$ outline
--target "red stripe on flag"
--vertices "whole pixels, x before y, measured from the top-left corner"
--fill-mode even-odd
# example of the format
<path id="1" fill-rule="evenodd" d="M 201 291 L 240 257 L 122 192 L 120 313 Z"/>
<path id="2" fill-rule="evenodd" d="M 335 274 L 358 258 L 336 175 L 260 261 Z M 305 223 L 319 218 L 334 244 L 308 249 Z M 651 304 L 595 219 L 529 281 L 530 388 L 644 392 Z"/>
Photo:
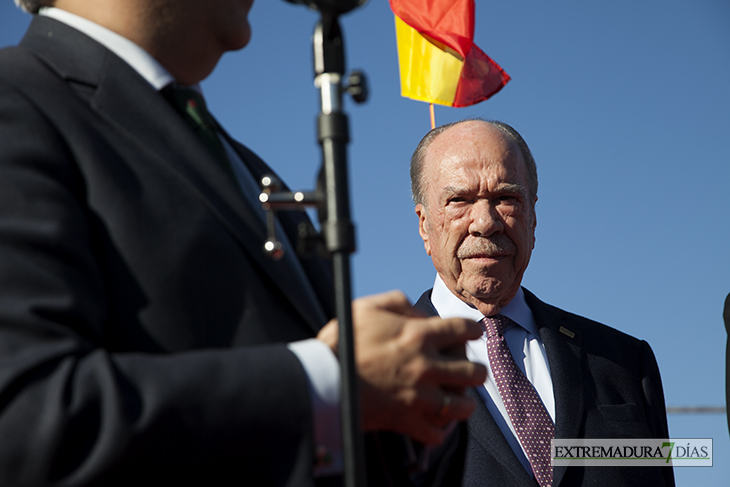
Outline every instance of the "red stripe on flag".
<path id="1" fill-rule="evenodd" d="M 484 101 L 499 91 L 512 78 L 474 43 L 470 52 L 465 61 L 457 88 L 453 107 L 466 107 Z"/>

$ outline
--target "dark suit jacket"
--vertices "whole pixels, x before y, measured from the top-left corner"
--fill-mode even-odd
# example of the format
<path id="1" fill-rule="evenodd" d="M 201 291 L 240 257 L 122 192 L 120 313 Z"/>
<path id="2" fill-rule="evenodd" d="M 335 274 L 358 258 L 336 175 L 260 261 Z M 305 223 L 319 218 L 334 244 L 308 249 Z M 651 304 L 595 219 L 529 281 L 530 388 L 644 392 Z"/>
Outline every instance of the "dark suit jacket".
<path id="1" fill-rule="evenodd" d="M 727 343 L 725 346 L 725 413 L 727 416 L 727 421 L 728 431 L 730 431 L 730 355 L 730 295 L 729 293 L 725 299 L 725 307 L 722 313 L 722 317 L 725 322 L 725 330 L 727 333 Z"/>
<path id="2" fill-rule="evenodd" d="M 648 344 L 604 325 L 564 311 L 544 303 L 525 289 L 526 300 L 534 316 L 547 354 L 554 390 L 556 413 L 555 438 L 669 438 L 663 392 L 657 364 Z M 472 390 L 470 394 L 477 400 L 477 409 L 468 421 L 469 435 L 463 485 L 470 487 L 484 486 L 515 487 L 535 484 L 511 449 L 478 393 Z M 593 486 L 619 487 L 624 486 L 644 487 L 674 485 L 673 470 L 667 467 L 572 467 L 554 467 L 554 487 Z M 437 314 L 430 300 L 430 289 L 417 301 L 416 308 L 431 317 Z M 561 326 L 574 333 L 573 338 L 559 331 Z"/>
<path id="3" fill-rule="evenodd" d="M 52 19 L 36 17 L 19 46 L 0 51 L 0 439 L 0 485 L 310 485 L 314 451 L 308 383 L 302 367 L 284 343 L 312 337 L 330 315 L 331 278 L 326 265 L 318 259 L 301 260 L 320 303 L 306 300 L 285 262 L 264 258 L 265 228 L 243 196 L 172 107 L 133 70 L 111 52 L 79 32 Z M 256 177 L 269 170 L 263 162 L 243 146 L 231 142 Z M 293 239 L 299 214 L 282 214 L 281 221 Z"/>

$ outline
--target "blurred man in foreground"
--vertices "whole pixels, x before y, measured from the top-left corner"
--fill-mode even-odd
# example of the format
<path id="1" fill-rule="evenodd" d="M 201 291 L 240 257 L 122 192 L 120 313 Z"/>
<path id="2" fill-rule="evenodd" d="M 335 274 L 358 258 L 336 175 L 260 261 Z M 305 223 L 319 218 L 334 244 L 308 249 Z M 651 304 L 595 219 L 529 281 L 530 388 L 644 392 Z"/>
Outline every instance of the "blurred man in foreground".
<path id="1" fill-rule="evenodd" d="M 290 250 L 280 262 L 267 259 L 260 250 L 266 234 L 256 181 L 271 170 L 249 150 L 229 137 L 208 114 L 196 84 L 209 75 L 224 52 L 245 47 L 251 35 L 247 17 L 253 0 L 17 0 L 35 16 L 20 45 L 0 52 L 0 363 L 0 486 L 77 485 L 313 485 L 337 478 L 339 443 L 337 335 L 331 308 L 332 284 L 327 264 L 317 258 L 303 259 Z M 458 391 L 484 381 L 485 368 L 450 354 L 455 346 L 480 335 L 478 324 L 465 319 L 422 319 L 399 293 L 389 293 L 356 301 L 354 311 L 364 430 L 397 432 L 429 445 L 442 442 L 448 422 L 466 419 L 475 403 Z M 291 245 L 303 214 L 280 214 L 279 221 Z M 381 470 L 377 460 L 368 463 L 378 475 L 401 475 Z"/>

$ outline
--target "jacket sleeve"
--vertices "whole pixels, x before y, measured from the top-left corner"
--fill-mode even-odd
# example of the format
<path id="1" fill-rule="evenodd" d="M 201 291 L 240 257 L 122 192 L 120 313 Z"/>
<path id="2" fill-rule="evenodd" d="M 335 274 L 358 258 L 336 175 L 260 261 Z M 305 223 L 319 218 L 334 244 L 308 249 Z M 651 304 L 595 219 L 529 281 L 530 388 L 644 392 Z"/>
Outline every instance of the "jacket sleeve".
<path id="1" fill-rule="evenodd" d="M 648 408 L 647 416 L 650 428 L 655 438 L 670 438 L 668 428 L 667 417 L 663 389 L 659 370 L 657 362 L 650 345 L 645 341 L 641 341 L 642 353 L 642 384 L 647 410 Z M 672 468 L 662 468 L 661 470 L 666 486 L 674 486 L 675 482 Z"/>

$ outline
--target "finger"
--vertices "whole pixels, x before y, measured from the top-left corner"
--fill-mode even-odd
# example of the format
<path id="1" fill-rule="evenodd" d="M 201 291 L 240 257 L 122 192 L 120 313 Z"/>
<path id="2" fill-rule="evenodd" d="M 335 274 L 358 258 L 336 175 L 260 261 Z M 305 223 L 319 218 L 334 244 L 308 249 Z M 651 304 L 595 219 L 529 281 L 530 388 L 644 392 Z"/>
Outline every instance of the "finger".
<path id="1" fill-rule="evenodd" d="M 466 347 L 464 343 L 458 343 L 460 344 L 444 347 L 439 349 L 439 354 L 445 357 L 450 357 L 458 359 L 466 359 Z"/>
<path id="2" fill-rule="evenodd" d="M 476 402 L 472 399 L 468 397 L 442 394 L 442 398 L 448 398 L 448 406 L 445 407 L 443 402 L 427 415 L 426 422 L 413 434 L 424 436 L 419 438 L 419 441 L 429 444 L 441 443 L 448 428 L 448 426 L 455 422 L 467 420 L 473 412 L 476 406 Z"/>
<path id="3" fill-rule="evenodd" d="M 449 400 L 447 405 L 444 400 L 436 413 L 440 421 L 436 423 L 443 427 L 454 421 L 462 421 L 468 419 L 473 412 L 476 406 L 475 401 L 470 397 L 447 393 L 443 396 Z"/>
<path id="4" fill-rule="evenodd" d="M 449 357 L 442 358 L 429 361 L 428 366 L 423 375 L 423 380 L 446 388 L 455 389 L 467 387 L 471 387 L 483 384 L 487 376 L 487 371 L 485 365 L 467 361 L 469 360 Z"/>
<path id="5" fill-rule="evenodd" d="M 333 352 L 337 355 L 338 351 L 338 324 L 336 319 L 332 319 L 319 331 L 316 338 L 328 345 Z"/>
<path id="6" fill-rule="evenodd" d="M 397 428 L 400 432 L 426 445 L 434 445 L 443 443 L 447 436 L 448 432 L 453 430 L 449 427 L 455 420 L 446 420 L 439 418 L 435 418 L 434 414 L 429 413 L 419 413 L 409 415 L 406 420 L 401 424 L 402 428 Z"/>
<path id="7" fill-rule="evenodd" d="M 452 412 L 452 405 L 453 399 L 457 395 L 451 394 L 444 390 L 441 406 L 435 414 L 435 418 L 433 422 L 437 427 L 444 428 L 448 425 L 453 422 L 449 417 Z"/>
<path id="8" fill-rule="evenodd" d="M 422 327 L 421 332 L 425 334 L 427 339 L 423 340 L 438 350 L 454 346 L 461 345 L 465 342 L 470 340 L 474 340 L 482 336 L 484 332 L 482 325 L 474 321 L 466 319 L 458 318 L 443 319 L 439 318 L 428 318 L 413 325 Z"/>
<path id="9" fill-rule="evenodd" d="M 429 394 L 431 404 L 428 406 L 432 412 L 430 416 L 434 419 L 434 423 L 441 427 L 445 426 L 454 420 L 459 421 L 467 419 L 473 411 L 476 405 L 473 399 L 464 395 L 455 393 L 438 388 Z"/>
<path id="10" fill-rule="evenodd" d="M 406 296 L 400 290 L 391 290 L 386 292 L 370 295 L 356 299 L 355 302 L 367 304 L 369 306 L 374 306 L 386 309 L 390 309 L 392 307 L 397 307 L 406 305 L 410 305 Z"/>
<path id="11" fill-rule="evenodd" d="M 423 317 L 422 313 L 414 309 L 405 295 L 398 289 L 357 299 L 358 304 L 363 304 L 367 306 L 375 307 L 403 315 L 413 317 Z"/>

